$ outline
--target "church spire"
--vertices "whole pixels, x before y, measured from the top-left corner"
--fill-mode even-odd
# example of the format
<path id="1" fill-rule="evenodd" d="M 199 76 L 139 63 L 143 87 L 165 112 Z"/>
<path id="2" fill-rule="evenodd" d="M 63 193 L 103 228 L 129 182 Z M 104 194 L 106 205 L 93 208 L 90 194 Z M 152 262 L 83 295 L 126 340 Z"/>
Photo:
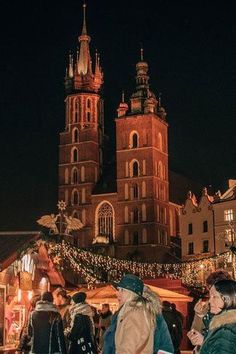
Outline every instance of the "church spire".
<path id="1" fill-rule="evenodd" d="M 91 69 L 90 61 L 91 63 L 91 61 L 89 44 L 91 39 L 87 34 L 86 19 L 86 5 L 84 2 L 83 7 L 83 23 L 82 32 L 80 36 L 79 37 L 80 47 L 79 54 L 79 58 L 77 64 L 77 72 L 80 74 L 86 75 L 86 74 L 90 73 Z"/>

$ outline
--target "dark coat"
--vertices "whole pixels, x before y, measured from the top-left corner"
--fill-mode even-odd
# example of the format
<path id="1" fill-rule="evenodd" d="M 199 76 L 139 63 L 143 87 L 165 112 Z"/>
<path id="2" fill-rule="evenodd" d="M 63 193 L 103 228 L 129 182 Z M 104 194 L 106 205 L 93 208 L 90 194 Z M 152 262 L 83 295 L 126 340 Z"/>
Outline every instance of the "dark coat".
<path id="1" fill-rule="evenodd" d="M 88 315 L 78 314 L 74 316 L 72 327 L 67 336 L 70 342 L 69 347 L 69 354 L 97 354 L 91 321 Z"/>
<path id="2" fill-rule="evenodd" d="M 163 306 L 163 309 L 162 314 L 167 324 L 172 341 L 174 348 L 174 352 L 179 354 L 180 350 L 180 346 L 183 335 L 182 320 L 182 318 L 175 311 L 174 312 L 170 306 Z"/>
<path id="3" fill-rule="evenodd" d="M 51 354 L 55 353 L 66 354 L 65 342 L 64 337 L 62 321 L 61 317 L 54 305 L 52 303 L 45 301 L 39 301 L 36 306 L 35 310 L 30 314 L 28 333 L 32 340 L 32 344 L 31 353 L 40 354 Z"/>
<path id="4" fill-rule="evenodd" d="M 209 331 L 201 348 L 200 354 L 236 354 L 236 310 L 229 310 L 225 311 L 218 315 L 215 315 L 210 323 Z"/>

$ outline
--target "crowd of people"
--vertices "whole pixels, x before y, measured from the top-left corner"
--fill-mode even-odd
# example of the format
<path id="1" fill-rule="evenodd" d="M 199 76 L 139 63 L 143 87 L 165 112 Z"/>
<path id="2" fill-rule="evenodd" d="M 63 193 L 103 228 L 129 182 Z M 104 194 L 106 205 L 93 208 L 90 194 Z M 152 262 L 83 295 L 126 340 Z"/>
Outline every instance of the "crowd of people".
<path id="1" fill-rule="evenodd" d="M 108 304 L 103 304 L 100 311 L 86 303 L 86 292 L 77 292 L 70 298 L 65 289 L 59 288 L 52 293 L 46 292 L 32 299 L 28 319 L 22 331 L 17 353 L 48 354 L 162 354 L 180 354 L 180 348 L 183 335 L 183 316 L 176 308 L 175 304 L 165 301 L 161 302 L 158 296 L 138 277 L 132 274 L 126 274 L 116 286 L 118 291 L 117 296 L 120 307 L 113 315 Z M 236 283 L 225 271 L 217 271 L 208 276 L 207 283 L 209 291 L 209 300 L 204 302 L 200 300 L 195 307 L 195 316 L 191 329 L 188 333 L 188 337 L 194 347 L 194 353 L 207 354 L 231 354 L 236 353 Z"/>

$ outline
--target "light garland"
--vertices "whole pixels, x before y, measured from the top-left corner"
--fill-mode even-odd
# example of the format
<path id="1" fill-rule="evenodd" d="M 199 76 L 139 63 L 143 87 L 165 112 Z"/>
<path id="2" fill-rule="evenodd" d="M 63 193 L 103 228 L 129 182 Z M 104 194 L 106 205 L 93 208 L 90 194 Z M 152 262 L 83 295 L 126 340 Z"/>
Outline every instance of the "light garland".
<path id="1" fill-rule="evenodd" d="M 48 243 L 47 246 L 51 257 L 54 263 L 60 266 L 65 262 L 68 263 L 71 269 L 85 279 L 88 284 L 97 283 L 102 281 L 102 273 L 113 274 L 113 280 L 119 280 L 124 273 L 132 273 L 144 278 L 151 278 L 164 277 L 172 279 L 181 278 L 184 284 L 194 286 L 199 286 L 203 284 L 199 281 L 200 275 L 204 272 L 214 271 L 217 262 L 221 262 L 225 268 L 227 266 L 227 262 L 231 255 L 230 251 L 211 257 L 188 261 L 181 263 L 168 263 L 162 264 L 154 262 L 155 263 L 144 263 L 118 259 L 93 253 L 92 252 L 83 250 L 63 241 L 60 243 Z M 236 271 L 236 264 L 233 265 Z"/>

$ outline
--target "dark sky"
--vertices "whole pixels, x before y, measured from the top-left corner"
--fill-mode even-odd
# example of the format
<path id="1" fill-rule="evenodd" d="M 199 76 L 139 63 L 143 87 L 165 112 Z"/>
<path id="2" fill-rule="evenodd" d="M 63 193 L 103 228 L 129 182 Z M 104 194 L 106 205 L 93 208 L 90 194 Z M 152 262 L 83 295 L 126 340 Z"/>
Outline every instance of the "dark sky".
<path id="1" fill-rule="evenodd" d="M 155 93 L 162 92 L 162 102 L 168 113 L 170 167 L 174 170 L 201 181 L 203 185 L 222 186 L 228 178 L 236 177 L 236 102 L 235 95 L 236 73 L 236 37 L 235 10 L 233 1 L 155 0 L 138 2 L 131 0 L 121 1 L 87 0 L 87 24 L 88 32 L 92 38 L 91 48 L 93 54 L 96 47 L 101 54 L 101 61 L 105 77 L 104 93 L 105 103 L 105 117 L 107 133 L 114 134 L 113 122 L 120 99 L 122 89 L 129 95 L 134 89 L 135 65 L 139 58 L 140 42 L 143 43 L 145 60 L 149 63 L 151 88 Z M 0 229 L 36 229 L 35 220 L 42 215 L 56 209 L 57 192 L 58 137 L 64 126 L 64 76 L 69 49 L 75 52 L 82 25 L 82 1 L 78 0 L 13 1 L 1 1 L 0 39 L 1 97 L 0 111 L 1 117 L 0 142 L 1 159 L 0 208 Z"/>

